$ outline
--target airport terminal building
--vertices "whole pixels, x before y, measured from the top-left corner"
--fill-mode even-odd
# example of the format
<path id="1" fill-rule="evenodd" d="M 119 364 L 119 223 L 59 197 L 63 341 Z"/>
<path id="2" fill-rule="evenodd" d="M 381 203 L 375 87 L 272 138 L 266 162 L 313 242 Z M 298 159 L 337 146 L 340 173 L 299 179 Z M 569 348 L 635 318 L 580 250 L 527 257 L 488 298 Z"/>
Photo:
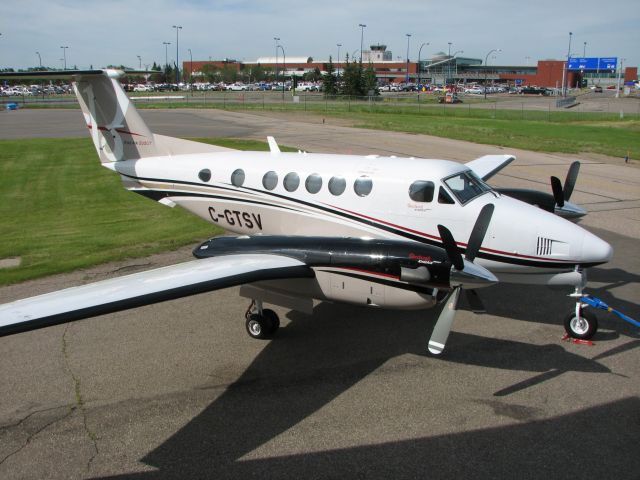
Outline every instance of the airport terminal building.
<path id="1" fill-rule="evenodd" d="M 427 58 L 416 61 L 407 61 L 400 58 L 393 59 L 393 53 L 387 50 L 385 45 L 377 44 L 362 52 L 362 62 L 373 66 L 379 84 L 411 82 L 412 83 L 443 85 L 453 83 L 493 83 L 514 86 L 536 86 L 550 88 L 560 88 L 567 75 L 567 84 L 570 88 L 595 84 L 609 85 L 615 83 L 619 72 L 617 63 L 615 68 L 574 68 L 571 62 L 569 71 L 566 70 L 566 60 L 538 60 L 535 65 L 486 65 L 481 58 L 465 57 L 439 52 Z M 232 68 L 240 72 L 249 72 L 258 65 L 267 70 L 276 69 L 285 77 L 301 76 L 317 69 L 325 73 L 329 60 L 315 60 L 310 57 L 262 57 L 253 62 L 243 62 L 227 59 L 223 60 L 183 62 L 183 72 L 190 77 L 193 71 L 193 77 L 201 76 L 210 68 Z M 622 78 L 626 82 L 638 80 L 637 67 L 625 67 Z M 345 66 L 344 59 L 340 62 L 332 59 L 334 70 L 339 74 Z"/>

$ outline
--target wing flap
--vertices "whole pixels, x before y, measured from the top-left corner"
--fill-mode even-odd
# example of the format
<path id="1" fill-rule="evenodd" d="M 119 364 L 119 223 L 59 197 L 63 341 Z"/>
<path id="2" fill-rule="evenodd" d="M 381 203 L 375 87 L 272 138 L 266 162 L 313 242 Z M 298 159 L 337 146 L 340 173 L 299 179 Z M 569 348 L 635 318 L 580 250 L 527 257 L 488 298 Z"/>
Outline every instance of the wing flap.
<path id="1" fill-rule="evenodd" d="M 265 254 L 238 254 L 192 261 L 70 288 L 5 304 L 0 306 L 0 336 L 8 335 L 159 302 L 257 281 L 291 278 L 314 277 L 313 271 L 301 261 L 287 257 Z"/>
<path id="2" fill-rule="evenodd" d="M 512 155 L 486 155 L 465 164 L 465 165 L 475 172 L 474 173 L 483 180 L 486 181 L 492 177 L 513 161 L 516 157 Z"/>

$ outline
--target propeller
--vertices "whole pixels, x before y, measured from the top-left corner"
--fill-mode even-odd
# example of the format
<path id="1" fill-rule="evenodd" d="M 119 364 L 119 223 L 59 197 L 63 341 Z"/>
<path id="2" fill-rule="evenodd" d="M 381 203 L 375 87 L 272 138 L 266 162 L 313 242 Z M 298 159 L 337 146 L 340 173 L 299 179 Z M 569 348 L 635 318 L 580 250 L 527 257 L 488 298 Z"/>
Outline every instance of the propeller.
<path id="1" fill-rule="evenodd" d="M 551 185 L 555 201 L 558 207 L 564 207 L 565 201 L 569 201 L 574 189 L 577 178 L 580 168 L 580 161 L 574 161 L 570 167 L 565 180 L 564 187 L 559 179 L 553 175 L 551 178 Z"/>
<path id="2" fill-rule="evenodd" d="M 495 208 L 494 204 L 487 204 L 482 208 L 469 237 L 464 259 L 450 231 L 444 225 L 438 225 L 437 227 L 443 242 L 443 246 L 452 265 L 450 281 L 454 287 L 445 299 L 445 304 L 438 318 L 428 344 L 428 350 L 435 355 L 442 353 L 449 335 L 456 312 L 461 289 L 465 286 L 473 288 L 474 287 L 487 286 L 497 282 L 497 278 L 487 270 L 473 263 L 480 249 L 485 236 Z"/>

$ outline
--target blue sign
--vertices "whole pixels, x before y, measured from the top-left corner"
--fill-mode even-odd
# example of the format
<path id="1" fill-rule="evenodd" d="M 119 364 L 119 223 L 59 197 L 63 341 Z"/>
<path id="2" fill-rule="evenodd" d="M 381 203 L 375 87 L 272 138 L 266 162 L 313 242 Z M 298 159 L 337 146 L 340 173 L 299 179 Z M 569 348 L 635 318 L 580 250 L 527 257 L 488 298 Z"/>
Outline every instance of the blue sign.
<path id="1" fill-rule="evenodd" d="M 617 70 L 617 57 L 604 57 L 600 58 L 596 57 L 570 57 L 568 65 L 568 70 L 579 71 L 583 71 L 587 70 L 592 71 L 598 71 Z"/>

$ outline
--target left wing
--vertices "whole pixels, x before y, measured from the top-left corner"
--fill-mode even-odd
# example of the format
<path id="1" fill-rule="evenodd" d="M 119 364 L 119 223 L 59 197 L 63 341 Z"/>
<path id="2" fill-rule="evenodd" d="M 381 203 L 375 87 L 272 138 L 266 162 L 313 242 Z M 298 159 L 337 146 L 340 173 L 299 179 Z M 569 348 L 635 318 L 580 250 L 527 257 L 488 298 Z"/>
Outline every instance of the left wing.
<path id="1" fill-rule="evenodd" d="M 486 155 L 465 164 L 466 166 L 473 170 L 476 175 L 486 182 L 489 179 L 513 161 L 516 157 L 512 155 Z"/>
<path id="2" fill-rule="evenodd" d="M 8 335 L 104 314 L 256 281 L 290 278 L 313 277 L 314 272 L 301 261 L 283 256 L 268 254 L 237 254 L 196 260 L 62 290 L 5 304 L 0 306 L 0 336 Z"/>

